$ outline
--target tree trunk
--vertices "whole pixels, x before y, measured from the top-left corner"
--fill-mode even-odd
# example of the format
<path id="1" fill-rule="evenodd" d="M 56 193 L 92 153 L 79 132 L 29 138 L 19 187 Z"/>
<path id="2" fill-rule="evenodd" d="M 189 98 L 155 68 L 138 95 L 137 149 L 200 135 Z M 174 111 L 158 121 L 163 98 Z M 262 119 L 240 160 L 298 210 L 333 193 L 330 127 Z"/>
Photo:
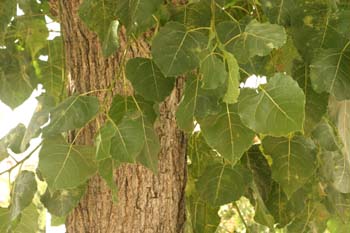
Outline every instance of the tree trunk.
<path id="1" fill-rule="evenodd" d="M 161 151 L 159 155 L 159 174 L 155 175 L 147 169 L 140 165 L 122 165 L 115 173 L 115 179 L 119 188 L 118 203 L 113 204 L 111 198 L 111 192 L 102 179 L 97 175 L 90 180 L 86 194 L 76 209 L 68 216 L 66 224 L 67 232 L 78 233 L 104 233 L 115 232 L 136 233 L 140 232 L 155 233 L 175 233 L 183 232 L 185 217 L 184 192 L 186 180 L 186 171 L 185 144 L 184 135 L 177 129 L 175 119 L 175 111 L 180 98 L 182 82 L 178 80 L 176 86 L 170 96 L 160 106 L 160 116 L 157 126 L 157 130 L 161 144 Z M 116 77 L 121 59 L 121 53 L 106 59 L 102 55 L 102 51 L 96 34 L 88 30 L 78 16 L 78 9 L 82 0 L 59 0 L 59 12 L 65 48 L 66 72 L 69 83 L 69 92 L 83 93 L 107 88 Z M 92 123 L 79 134 L 77 142 L 81 144 L 92 144 L 98 126 L 104 122 L 101 117 Z M 139 40 L 128 51 L 127 57 L 144 56 L 149 56 L 149 48 L 146 42 Z M 108 103 L 112 98 L 104 92 L 96 92 L 101 102 L 107 98 Z M 120 51 L 125 50 L 125 41 L 122 37 Z"/>

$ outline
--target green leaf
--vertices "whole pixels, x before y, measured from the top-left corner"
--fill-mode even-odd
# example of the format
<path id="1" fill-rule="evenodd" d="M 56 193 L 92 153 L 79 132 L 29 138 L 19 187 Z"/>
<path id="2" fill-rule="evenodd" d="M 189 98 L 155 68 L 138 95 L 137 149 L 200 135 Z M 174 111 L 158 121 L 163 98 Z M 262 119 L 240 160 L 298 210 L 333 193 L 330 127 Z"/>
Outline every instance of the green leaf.
<path id="1" fill-rule="evenodd" d="M 334 186 L 339 192 L 344 193 L 350 193 L 350 185 L 349 181 L 350 177 L 350 126 L 350 101 L 335 101 L 333 98 L 330 104 L 330 115 L 337 129 L 338 134 L 340 141 L 342 145 L 339 151 L 333 153 L 334 166 L 333 175 Z"/>
<path id="2" fill-rule="evenodd" d="M 271 175 L 271 170 L 267 160 L 266 159 L 262 153 L 259 148 L 259 145 L 253 145 L 245 154 L 245 155 L 242 159 L 246 160 L 247 167 L 251 172 L 253 176 L 253 181 L 257 190 L 254 191 L 259 195 L 262 200 L 260 201 L 267 201 L 270 193 L 271 191 L 272 182 Z"/>
<path id="3" fill-rule="evenodd" d="M 208 53 L 201 61 L 200 68 L 199 72 L 203 75 L 202 82 L 203 80 L 202 87 L 202 88 L 207 89 L 215 89 L 219 87 L 223 84 L 224 84 L 227 79 L 228 74 L 227 74 L 224 62 L 220 59 L 218 55 L 214 53 Z"/>
<path id="4" fill-rule="evenodd" d="M 262 0 L 261 2 L 263 11 L 264 11 L 268 18 L 269 18 L 270 22 L 288 26 L 289 25 L 291 24 L 293 16 L 295 15 L 295 11 L 298 11 L 297 4 L 298 1 L 292 0 Z"/>
<path id="5" fill-rule="evenodd" d="M 97 33 L 99 38 L 104 56 L 108 56 L 113 54 L 119 46 L 118 35 L 118 21 L 114 20 L 117 18 L 116 9 L 119 5 L 119 1 L 109 0 L 84 0 L 79 9 L 79 15 L 82 20 L 87 26 L 91 30 Z"/>
<path id="6" fill-rule="evenodd" d="M 37 233 L 39 229 L 39 214 L 37 210 L 37 207 L 33 204 L 30 205 L 22 211 L 21 217 L 20 221 L 13 231 L 13 233 Z"/>
<path id="7" fill-rule="evenodd" d="M 261 56 L 265 56 L 269 54 L 272 50 L 281 47 L 286 43 L 287 39 L 286 33 L 284 27 L 275 24 L 265 23 L 260 23 L 256 20 L 252 20 L 246 27 L 243 35 L 244 41 L 244 45 L 247 49 L 250 57 L 252 57 L 256 55 Z"/>
<path id="8" fill-rule="evenodd" d="M 160 151 L 160 145 L 158 137 L 153 127 L 153 125 L 143 120 L 142 121 L 143 129 L 144 145 L 142 150 L 140 154 L 137 159 L 140 163 L 149 168 L 155 173 L 159 172 L 158 171 L 158 155 Z"/>
<path id="9" fill-rule="evenodd" d="M 54 97 L 58 101 L 62 96 L 64 88 L 64 56 L 62 37 L 57 37 L 53 40 L 47 40 L 47 46 L 40 51 L 40 54 L 48 56 L 48 61 L 43 61 L 39 60 L 37 61 L 39 65 L 40 71 L 39 80 L 45 90 L 45 93 Z"/>
<path id="10" fill-rule="evenodd" d="M 114 129 L 115 133 L 111 140 L 111 144 L 110 151 L 112 158 L 120 162 L 136 163 L 136 159 L 139 154 L 143 148 L 145 143 L 145 139 L 143 133 L 143 127 L 141 118 L 133 119 L 129 117 L 125 117 L 118 125 L 115 124 L 111 125 Z"/>
<path id="11" fill-rule="evenodd" d="M 223 51 L 224 52 L 224 56 L 227 63 L 228 69 L 228 78 L 227 89 L 226 93 L 223 98 L 223 101 L 228 104 L 231 104 L 236 103 L 240 92 L 239 85 L 240 81 L 239 66 L 236 59 L 233 54 Z"/>
<path id="12" fill-rule="evenodd" d="M 222 205 L 238 200 L 245 192 L 247 187 L 251 181 L 251 176 L 249 172 L 244 168 L 238 165 L 233 168 L 229 165 L 225 165 L 219 163 L 208 166 L 196 183 L 196 187 L 202 199 L 209 202 L 213 206 L 218 206 Z"/>
<path id="13" fill-rule="evenodd" d="M 350 81 L 348 77 L 350 70 L 349 64 L 350 62 L 350 40 L 341 50 L 335 49 L 320 49 L 314 57 L 310 66 L 311 70 L 311 79 L 314 90 L 320 93 L 325 91 L 335 96 L 337 100 L 341 100 L 350 99 L 350 92 L 348 91 L 350 88 Z"/>
<path id="14" fill-rule="evenodd" d="M 10 22 L 12 17 L 16 15 L 16 1 L 10 0 L 3 0 L 5 1 L 1 1 L 0 6 L 0 43 L 2 43 L 2 38 L 5 33 Z"/>
<path id="15" fill-rule="evenodd" d="M 288 133 L 296 131 L 302 131 L 305 112 L 305 95 L 296 82 L 289 76 L 280 73 L 274 75 L 268 82 L 266 85 L 260 85 L 257 90 L 245 88 L 241 90 L 241 94 L 238 101 L 238 111 L 243 123 L 256 132 L 277 136 L 287 135 Z"/>
<path id="16" fill-rule="evenodd" d="M 200 62 L 199 55 L 200 50 L 206 45 L 207 40 L 204 35 L 197 30 L 187 30 L 184 25 L 176 22 L 170 22 L 160 29 L 160 30 L 156 36 L 153 40 L 152 45 L 152 55 L 155 62 L 165 76 L 178 76 L 199 66 Z"/>
<path id="17" fill-rule="evenodd" d="M 348 233 L 350 230 L 350 224 L 349 222 L 345 223 L 340 219 L 336 217 L 332 217 L 327 223 L 327 228 L 330 232 L 335 233 Z"/>
<path id="18" fill-rule="evenodd" d="M 220 218 L 218 215 L 219 207 L 213 207 L 208 204 L 208 202 L 202 200 L 198 197 L 191 197 L 185 200 L 189 203 L 187 203 L 187 210 L 189 213 L 185 215 L 190 218 L 192 226 L 190 226 L 191 230 L 195 230 L 193 232 L 209 233 L 213 233 L 216 231 L 217 227 L 220 223 Z"/>
<path id="19" fill-rule="evenodd" d="M 32 17 L 28 17 L 24 16 L 16 17 L 14 25 L 16 32 L 16 36 L 18 36 L 20 40 L 24 41 L 24 45 L 29 51 L 33 58 L 39 51 L 47 45 L 47 38 L 49 35 L 48 29 L 46 26 L 46 22 L 43 16 Z"/>
<path id="20" fill-rule="evenodd" d="M 119 27 L 119 21 L 115 20 L 112 20 L 110 24 L 106 35 L 102 43 L 102 51 L 104 56 L 107 57 L 113 54 L 119 47 L 120 46 L 119 41 L 118 29 Z"/>
<path id="21" fill-rule="evenodd" d="M 65 216 L 76 206 L 77 206 L 81 198 L 84 194 L 86 190 L 86 185 L 70 189 L 62 189 L 51 192 L 47 189 L 43 196 L 42 195 L 40 200 L 44 205 L 50 213 L 56 216 Z"/>
<path id="22" fill-rule="evenodd" d="M 252 145 L 255 133 L 243 125 L 237 112 L 236 105 L 227 105 L 222 107 L 222 111 L 216 115 L 209 116 L 203 120 L 199 121 L 203 135 L 207 142 L 209 146 L 218 151 L 224 158 L 228 160 L 233 164 L 239 161 L 245 151 Z"/>
<path id="23" fill-rule="evenodd" d="M 111 151 L 110 153 L 111 147 L 111 140 L 116 134 L 116 129 L 115 129 L 112 121 L 107 121 L 103 127 L 101 127 L 97 135 L 95 140 L 96 150 L 96 160 L 103 160 L 111 157 Z"/>
<path id="24" fill-rule="evenodd" d="M 95 155 L 94 148 L 87 146 L 83 146 L 68 144 L 65 141 L 61 136 L 44 139 L 42 147 L 39 156 L 39 163 L 38 168 L 51 189 L 66 189 L 73 188 L 83 183 L 96 172 L 96 165 L 93 159 Z"/>
<path id="25" fill-rule="evenodd" d="M 32 65 L 28 59 L 29 54 L 24 51 L 19 52 L 15 49 L 12 49 L 9 48 L 5 50 L 1 49 L 0 52 L 0 98 L 2 102 L 9 106 L 13 109 L 21 104 L 30 96 L 32 92 L 35 88 L 37 83 L 36 76 Z"/>
<path id="26" fill-rule="evenodd" d="M 142 102 L 135 98 L 128 98 L 116 97 L 113 101 L 109 114 L 110 122 L 114 129 L 115 133 L 111 140 L 111 146 L 110 151 L 111 155 L 116 161 L 133 163 L 138 162 L 149 168 L 154 172 L 156 172 L 158 167 L 158 155 L 160 148 L 158 137 L 153 127 L 154 115 L 153 109 L 151 109 L 147 102 Z"/>
<path id="27" fill-rule="evenodd" d="M 116 14 L 129 33 L 133 33 L 137 35 L 142 32 L 146 31 L 146 29 L 154 24 L 155 20 L 153 19 L 153 15 L 158 9 L 163 2 L 162 0 L 119 0 L 117 6 L 116 10 Z"/>
<path id="28" fill-rule="evenodd" d="M 312 132 L 312 136 L 314 140 L 315 141 L 320 145 L 322 149 L 324 149 L 328 151 L 335 151 L 339 150 L 338 141 L 335 134 L 334 129 L 330 124 L 330 123 L 325 120 L 322 120 L 316 127 Z"/>
<path id="29" fill-rule="evenodd" d="M 309 135 L 315 127 L 321 120 L 321 118 L 325 115 L 327 111 L 328 101 L 329 95 L 326 93 L 318 93 L 314 91 L 311 84 L 310 75 L 310 70 L 307 64 L 298 61 L 294 63 L 292 74 L 292 77 L 298 82 L 299 86 L 303 89 L 305 96 L 306 101 L 305 106 L 305 112 L 304 131 L 306 135 Z"/>
<path id="30" fill-rule="evenodd" d="M 220 111 L 221 107 L 218 102 L 218 98 L 217 93 L 222 93 L 221 88 L 214 90 L 205 90 L 200 87 L 200 80 L 196 77 L 187 80 L 184 93 L 181 101 L 179 105 L 176 113 L 176 117 L 177 123 L 181 129 L 187 132 L 191 132 L 194 127 L 194 121 L 196 117 L 203 118 L 211 114 L 216 114 Z"/>
<path id="31" fill-rule="evenodd" d="M 105 181 L 109 188 L 111 189 L 112 193 L 112 201 L 116 203 L 118 199 L 118 190 L 117 183 L 114 177 L 114 170 L 117 165 L 116 164 L 115 165 L 116 161 L 114 161 L 110 158 L 109 158 L 99 161 L 98 167 L 98 171 L 100 175 Z"/>
<path id="32" fill-rule="evenodd" d="M 39 136 L 41 132 L 41 128 L 44 124 L 48 122 L 49 118 L 49 110 L 53 108 L 55 106 L 55 102 L 53 97 L 52 96 L 48 96 L 45 94 L 40 95 L 42 96 L 37 97 L 38 103 L 34 113 L 31 118 L 22 140 L 20 148 L 23 152 L 27 147 L 31 139 Z"/>
<path id="33" fill-rule="evenodd" d="M 35 193 L 37 190 L 37 183 L 35 179 L 35 174 L 32 172 L 24 170 L 17 177 L 14 183 L 14 186 L 12 192 L 10 212 L 10 217 L 11 221 L 15 220 L 25 208 L 31 204 L 33 198 Z"/>
<path id="34" fill-rule="evenodd" d="M 1 151 L 0 160 L 1 160 L 9 156 L 7 150 L 10 149 L 15 153 L 20 153 L 24 152 L 27 148 L 29 144 L 27 143 L 21 147 L 26 130 L 26 127 L 21 123 L 20 123 L 7 134 L 7 135 L 0 139 L 0 153 Z"/>
<path id="35" fill-rule="evenodd" d="M 165 78 L 164 76 L 156 65 L 151 59 L 143 58 L 135 58 L 129 60 L 126 66 L 126 76 L 131 82 L 136 92 L 141 95 L 147 100 L 158 102 L 163 101 L 171 92 L 174 86 L 175 78 Z"/>
<path id="36" fill-rule="evenodd" d="M 153 102 L 146 101 L 140 96 L 129 97 L 117 95 L 115 97 L 114 95 L 112 102 L 108 115 L 113 121 L 115 124 L 119 124 L 121 122 L 125 115 L 134 116 L 132 117 L 137 118 L 141 114 L 151 122 L 153 123 L 157 117 L 153 107 Z"/>
<path id="37" fill-rule="evenodd" d="M 0 232 L 3 233 L 7 233 L 11 223 L 10 216 L 10 210 L 5 208 L 0 208 Z"/>
<path id="38" fill-rule="evenodd" d="M 264 152 L 272 157 L 273 162 L 271 167 L 272 173 L 272 178 L 280 184 L 287 195 L 289 197 L 306 183 L 314 173 L 316 169 L 316 160 L 317 150 L 312 140 L 301 136 L 288 137 L 288 138 L 281 137 L 277 138 L 269 136 L 263 139 L 262 144 Z"/>
<path id="39" fill-rule="evenodd" d="M 50 124 L 43 129 L 43 136 L 45 137 L 53 135 L 70 130 L 83 127 L 87 123 L 96 115 L 99 109 L 98 99 L 93 96 L 81 96 L 72 96 L 68 98 L 50 111 Z"/>

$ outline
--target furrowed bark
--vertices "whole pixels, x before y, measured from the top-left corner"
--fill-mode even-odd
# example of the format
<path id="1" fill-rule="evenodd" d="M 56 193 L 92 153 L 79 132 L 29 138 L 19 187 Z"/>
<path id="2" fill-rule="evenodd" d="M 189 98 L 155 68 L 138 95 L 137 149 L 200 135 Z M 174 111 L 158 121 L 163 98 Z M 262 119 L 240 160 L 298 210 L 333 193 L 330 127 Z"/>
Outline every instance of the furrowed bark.
<path id="1" fill-rule="evenodd" d="M 68 233 L 107 233 L 111 232 L 130 233 L 165 233 L 176 233 L 183 232 L 185 220 L 185 204 L 184 195 L 186 180 L 186 166 L 185 149 L 186 145 L 183 133 L 176 127 L 175 113 L 181 94 L 183 80 L 178 79 L 176 86 L 170 96 L 160 106 L 160 115 L 156 128 L 161 144 L 161 151 L 159 155 L 159 174 L 155 175 L 147 169 L 140 165 L 123 165 L 115 171 L 115 180 L 119 188 L 118 203 L 113 204 L 110 191 L 102 179 L 97 175 L 90 179 L 86 194 L 74 211 L 68 216 L 66 225 Z M 65 49 L 66 69 L 69 93 L 83 93 L 107 88 L 116 78 L 122 58 L 122 52 L 106 59 L 102 55 L 102 51 L 96 34 L 88 30 L 78 16 L 78 9 L 82 0 L 59 0 L 51 1 L 52 5 L 56 5 L 61 23 Z M 103 117 L 100 117 L 78 134 L 76 142 L 80 144 L 93 144 L 93 139 L 98 128 L 104 121 Z M 140 39 L 128 49 L 126 57 L 129 58 L 138 56 L 149 57 L 149 45 Z M 111 96 L 102 91 L 93 93 L 99 97 L 101 102 L 107 99 L 107 103 L 111 102 Z M 120 52 L 125 50 L 125 40 L 122 33 Z M 115 88 L 116 92 L 122 93 L 117 81 Z"/>

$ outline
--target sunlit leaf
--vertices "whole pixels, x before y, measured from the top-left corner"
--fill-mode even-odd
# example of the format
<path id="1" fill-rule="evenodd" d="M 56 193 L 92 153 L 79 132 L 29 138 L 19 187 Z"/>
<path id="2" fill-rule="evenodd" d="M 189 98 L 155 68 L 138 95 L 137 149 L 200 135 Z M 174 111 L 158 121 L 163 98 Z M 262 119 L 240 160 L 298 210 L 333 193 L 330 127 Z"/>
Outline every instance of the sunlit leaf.
<path id="1" fill-rule="evenodd" d="M 276 75 L 269 79 L 267 85 L 260 85 L 257 90 L 253 89 L 245 88 L 241 90 L 241 94 L 238 103 L 238 112 L 244 124 L 257 132 L 277 136 L 285 135 L 294 131 L 302 131 L 305 112 L 305 95 L 296 82 L 289 76 L 282 74 L 274 74 Z"/>

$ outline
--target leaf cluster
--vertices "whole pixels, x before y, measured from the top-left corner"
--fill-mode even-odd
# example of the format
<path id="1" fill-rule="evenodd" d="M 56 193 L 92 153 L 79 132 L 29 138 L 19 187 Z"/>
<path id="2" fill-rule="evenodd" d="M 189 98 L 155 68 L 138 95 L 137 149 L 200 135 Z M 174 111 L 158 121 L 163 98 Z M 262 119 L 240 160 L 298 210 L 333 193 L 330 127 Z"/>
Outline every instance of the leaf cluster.
<path id="1" fill-rule="evenodd" d="M 36 177 L 49 185 L 40 200 L 53 215 L 64 218 L 76 205 L 85 192 L 87 179 L 98 172 L 110 187 L 116 201 L 118 192 L 112 171 L 123 163 L 139 163 L 157 173 L 160 144 L 155 128 L 159 104 L 171 95 L 179 75 L 187 81 L 176 114 L 177 125 L 188 137 L 188 182 L 186 190 L 188 222 L 186 232 L 215 232 L 220 222 L 218 211 L 221 205 L 234 203 L 242 196 L 248 197 L 255 210 L 255 222 L 273 229 L 284 228 L 291 232 L 323 232 L 326 228 L 331 232 L 348 232 L 350 224 L 350 78 L 350 3 L 346 0 L 333 1 L 277 0 L 244 1 L 238 0 L 199 0 L 180 5 L 158 0 L 85 0 L 80 7 L 79 16 L 89 29 L 98 35 L 104 57 L 108 57 L 119 51 L 120 28 L 126 31 L 127 45 L 141 37 L 143 33 L 153 31 L 150 41 L 151 57 L 140 57 L 122 60 L 120 78 L 130 82 L 135 92 L 130 96 L 114 95 L 110 106 L 100 103 L 94 93 L 102 90 L 92 90 L 88 93 L 78 93 L 67 98 L 64 88 L 62 37 L 47 41 L 48 31 L 45 25 L 45 15 L 49 15 L 47 1 L 3 1 L 0 6 L 0 100 L 13 108 L 21 104 L 40 82 L 47 91 L 39 99 L 39 105 L 28 127 L 19 125 L 0 141 L 0 159 L 26 150 L 31 138 L 41 135 L 43 139 L 39 155 L 39 164 L 36 172 L 21 171 L 12 186 L 11 206 L 0 210 L 0 232 L 19 229 L 32 205 L 32 200 L 37 188 Z M 77 145 L 74 137 L 67 143 L 67 132 L 74 131 L 76 135 L 100 114 L 107 120 L 97 131 L 93 146 Z M 267 76 L 267 82 L 253 87 L 247 86 L 252 75 Z M 17 4 L 25 12 L 23 16 L 16 16 Z M 42 55 L 48 55 L 48 61 L 39 60 Z M 16 167 L 32 155 L 31 151 Z M 113 93 L 112 85 L 106 92 Z"/>

